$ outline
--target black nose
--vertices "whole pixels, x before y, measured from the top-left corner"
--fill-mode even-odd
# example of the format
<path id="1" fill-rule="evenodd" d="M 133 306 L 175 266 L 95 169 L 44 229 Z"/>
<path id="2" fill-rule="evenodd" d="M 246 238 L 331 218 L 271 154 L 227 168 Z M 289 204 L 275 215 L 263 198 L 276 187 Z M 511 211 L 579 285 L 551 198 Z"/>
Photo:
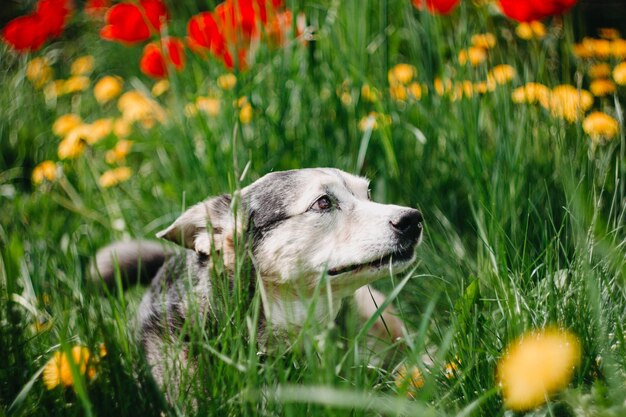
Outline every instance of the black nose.
<path id="1" fill-rule="evenodd" d="M 391 220 L 390 224 L 393 230 L 400 235 L 400 238 L 415 242 L 419 239 L 423 227 L 422 223 L 423 219 L 421 212 L 415 209 L 411 209 L 401 213 L 399 216 Z"/>

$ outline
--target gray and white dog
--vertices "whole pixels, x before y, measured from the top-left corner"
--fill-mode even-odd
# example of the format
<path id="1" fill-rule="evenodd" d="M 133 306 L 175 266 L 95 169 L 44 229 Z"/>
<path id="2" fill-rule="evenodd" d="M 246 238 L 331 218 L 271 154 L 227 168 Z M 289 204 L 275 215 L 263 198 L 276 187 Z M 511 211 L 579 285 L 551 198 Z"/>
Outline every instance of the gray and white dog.
<path id="1" fill-rule="evenodd" d="M 248 251 L 251 255 L 253 268 L 252 286 L 262 285 L 262 321 L 259 325 L 259 339 L 262 345 L 267 338 L 267 329 L 276 334 L 288 333 L 302 324 L 310 313 L 309 308 L 314 290 L 319 286 L 323 287 L 320 294 L 331 294 L 330 301 L 316 303 L 313 312 L 316 321 L 333 320 L 343 299 L 353 296 L 360 319 L 367 321 L 384 301 L 384 296 L 367 285 L 389 273 L 391 267 L 395 273 L 405 270 L 415 258 L 415 249 L 422 236 L 422 215 L 417 209 L 371 202 L 367 180 L 336 169 L 318 168 L 269 173 L 245 188 L 237 194 L 240 204 L 233 204 L 233 197 L 225 195 L 210 198 L 189 208 L 171 225 L 156 235 L 184 247 L 184 251 L 173 251 L 156 242 L 140 241 L 113 244 L 99 251 L 96 257 L 96 264 L 100 277 L 112 283 L 116 268 L 132 276 L 140 268 L 144 275 L 153 276 L 150 290 L 145 294 L 138 311 L 138 334 L 156 380 L 162 384 L 172 358 L 169 349 L 184 323 L 199 314 L 211 316 L 213 284 L 209 274 L 218 256 L 227 275 L 234 276 L 236 240 L 248 235 Z M 402 335 L 403 324 L 389 307 L 370 330 L 370 335 L 379 339 L 396 339 Z M 180 351 L 173 356 L 181 363 L 186 363 L 186 354 Z"/>

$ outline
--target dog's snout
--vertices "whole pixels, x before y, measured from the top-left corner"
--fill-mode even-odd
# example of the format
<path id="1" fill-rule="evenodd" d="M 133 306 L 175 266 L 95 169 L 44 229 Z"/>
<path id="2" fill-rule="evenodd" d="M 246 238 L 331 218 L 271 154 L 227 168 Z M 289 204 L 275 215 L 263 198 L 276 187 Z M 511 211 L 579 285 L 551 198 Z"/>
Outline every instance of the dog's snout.
<path id="1" fill-rule="evenodd" d="M 403 212 L 398 216 L 390 221 L 390 225 L 395 232 L 399 234 L 402 238 L 413 241 L 417 241 L 421 233 L 423 218 L 421 212 L 414 209 Z"/>

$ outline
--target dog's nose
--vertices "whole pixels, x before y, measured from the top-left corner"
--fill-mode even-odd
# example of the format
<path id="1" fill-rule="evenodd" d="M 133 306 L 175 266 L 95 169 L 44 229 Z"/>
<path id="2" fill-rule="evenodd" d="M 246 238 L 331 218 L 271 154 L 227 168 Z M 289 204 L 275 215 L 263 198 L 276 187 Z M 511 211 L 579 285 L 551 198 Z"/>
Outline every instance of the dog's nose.
<path id="1" fill-rule="evenodd" d="M 421 212 L 414 209 L 405 211 L 395 218 L 389 221 L 393 230 L 403 238 L 412 241 L 417 241 L 421 233 L 423 227 L 422 223 L 423 219 Z"/>

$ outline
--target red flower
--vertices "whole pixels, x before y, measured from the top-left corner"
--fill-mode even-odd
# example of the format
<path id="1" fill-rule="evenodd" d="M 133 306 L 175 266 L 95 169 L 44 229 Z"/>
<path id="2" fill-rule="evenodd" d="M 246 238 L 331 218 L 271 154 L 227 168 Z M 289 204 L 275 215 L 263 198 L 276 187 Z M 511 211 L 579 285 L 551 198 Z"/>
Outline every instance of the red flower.
<path id="1" fill-rule="evenodd" d="M 70 12 L 69 0 L 40 0 L 37 4 L 36 12 L 13 19 L 2 29 L 2 36 L 3 40 L 14 48 L 17 52 L 26 52 L 38 50 L 49 38 L 61 36 L 68 16 Z"/>
<path id="2" fill-rule="evenodd" d="M 428 10 L 432 13 L 443 14 L 447 14 L 451 12 L 458 4 L 460 0 L 425 0 Z M 413 6 L 421 10 L 423 7 L 423 0 L 412 0 Z"/>
<path id="3" fill-rule="evenodd" d="M 164 4 L 159 0 L 141 0 L 139 5 L 128 3 L 120 3 L 110 8 L 105 17 L 106 24 L 102 29 L 100 34 L 103 39 L 130 44 L 141 42 L 150 38 L 151 34 L 160 32 L 163 23 L 168 20 L 168 13 Z"/>
<path id="4" fill-rule="evenodd" d="M 500 0 L 500 5 L 503 13 L 510 18 L 522 22 L 527 22 L 535 20 L 540 20 L 552 15 L 561 14 L 573 6 L 577 0 Z"/>
<path id="5" fill-rule="evenodd" d="M 154 42 L 147 44 L 144 49 L 140 64 L 140 68 L 143 73 L 153 78 L 164 78 L 168 72 L 168 64 L 171 65 L 178 71 L 182 70 L 185 64 L 184 57 L 184 44 L 179 38 L 163 38 L 160 43 Z M 164 50 L 167 51 L 167 56 L 164 56 Z"/>
<path id="6" fill-rule="evenodd" d="M 204 12 L 191 17 L 187 26 L 187 42 L 189 46 L 193 51 L 202 55 L 211 52 L 219 57 L 222 56 L 225 50 L 225 40 L 217 25 L 212 13 L 208 12 Z"/>

